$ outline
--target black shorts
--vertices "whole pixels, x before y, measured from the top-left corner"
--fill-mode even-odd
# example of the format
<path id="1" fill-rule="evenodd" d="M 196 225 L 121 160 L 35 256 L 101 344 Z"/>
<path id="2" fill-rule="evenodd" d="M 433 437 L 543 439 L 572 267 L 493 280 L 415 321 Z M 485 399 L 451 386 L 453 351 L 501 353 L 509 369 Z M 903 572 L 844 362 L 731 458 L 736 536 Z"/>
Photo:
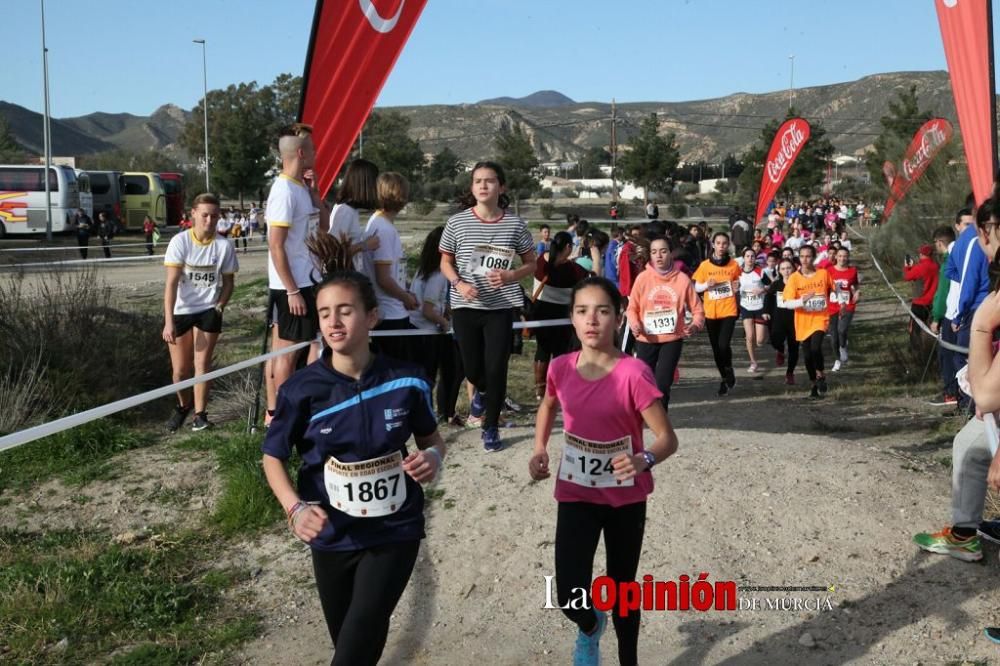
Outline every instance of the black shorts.
<path id="1" fill-rule="evenodd" d="M 213 307 L 207 310 L 198 313 L 174 315 L 174 319 L 175 337 L 183 336 L 193 328 L 196 328 L 207 333 L 220 333 L 222 329 L 223 319 L 223 315 Z"/>
<path id="2" fill-rule="evenodd" d="M 279 339 L 295 342 L 311 341 L 315 339 L 319 330 L 318 317 L 314 291 L 312 287 L 303 287 L 299 289 L 306 306 L 306 314 L 302 316 L 293 315 L 289 312 L 287 292 L 284 290 L 270 289 L 270 296 L 273 304 L 272 321 L 277 324 Z"/>

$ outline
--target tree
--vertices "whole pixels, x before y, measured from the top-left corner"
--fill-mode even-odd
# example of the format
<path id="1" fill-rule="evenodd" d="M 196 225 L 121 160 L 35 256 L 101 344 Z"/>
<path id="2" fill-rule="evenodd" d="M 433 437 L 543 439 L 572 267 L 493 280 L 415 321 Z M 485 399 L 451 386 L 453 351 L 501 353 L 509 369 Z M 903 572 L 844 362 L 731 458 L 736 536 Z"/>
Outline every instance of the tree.
<path id="1" fill-rule="evenodd" d="M 27 153 L 18 143 L 14 137 L 7 120 L 3 115 L 0 115 L 0 163 L 23 163 L 27 158 Z"/>
<path id="2" fill-rule="evenodd" d="M 418 142 L 409 136 L 410 120 L 399 111 L 373 111 L 368 119 L 363 129 L 363 157 L 376 164 L 381 172 L 392 171 L 400 173 L 409 180 L 411 188 L 411 198 L 416 198 L 415 193 L 419 188 L 423 173 L 425 161 L 424 154 Z"/>
<path id="3" fill-rule="evenodd" d="M 599 178 L 603 175 L 600 169 L 601 165 L 610 165 L 611 161 L 611 155 L 609 151 L 602 147 L 590 147 L 579 160 L 579 165 L 581 178 Z"/>
<path id="4" fill-rule="evenodd" d="M 458 156 L 450 148 L 446 147 L 433 156 L 427 174 L 428 181 L 454 180 L 461 170 L 461 162 Z"/>
<path id="5" fill-rule="evenodd" d="M 275 91 L 268 86 L 260 89 L 255 82 L 231 85 L 224 90 L 214 90 L 208 92 L 210 166 L 213 187 L 232 196 L 238 196 L 242 207 L 245 194 L 256 194 L 267 182 L 267 172 L 275 165 L 272 151 L 276 146 L 275 129 L 279 124 Z M 193 155 L 204 154 L 204 98 L 193 111 L 181 135 L 179 143 Z"/>
<path id="6" fill-rule="evenodd" d="M 889 113 L 881 117 L 882 132 L 873 144 L 874 150 L 866 155 L 866 167 L 871 177 L 871 182 L 879 184 L 887 195 L 888 190 L 883 173 L 883 162 L 890 161 L 898 168 L 901 159 L 914 134 L 925 122 L 933 117 L 930 111 L 920 110 L 915 86 L 911 86 L 907 91 L 897 92 L 897 100 L 890 100 L 888 104 Z M 931 164 L 931 168 L 941 160 L 937 159 Z"/>
<path id="7" fill-rule="evenodd" d="M 656 113 L 652 113 L 642 121 L 638 133 L 630 143 L 630 150 L 623 155 L 619 162 L 623 177 L 639 185 L 644 188 L 644 196 L 647 203 L 651 191 L 670 192 L 670 176 L 679 162 L 679 152 L 675 142 L 675 136 L 672 132 L 663 137 L 659 135 L 659 125 Z"/>
<path id="8" fill-rule="evenodd" d="M 810 121 L 810 136 L 788 172 L 780 190 L 789 198 L 794 195 L 809 196 L 818 194 L 825 179 L 827 166 L 834 153 L 834 147 L 826 137 L 826 131 L 820 122 Z M 801 115 L 792 107 L 787 110 L 785 118 L 769 121 L 761 130 L 759 141 L 748 150 L 743 159 L 744 169 L 738 178 L 740 192 L 756 197 L 760 185 L 764 163 L 778 129 L 784 121 Z"/>
<path id="9" fill-rule="evenodd" d="M 518 200 L 531 196 L 539 188 L 539 183 L 535 174 L 538 167 L 538 160 L 531 142 L 519 124 L 503 123 L 499 128 L 493 142 L 497 152 L 497 160 L 504 169 L 507 181 L 506 190 L 518 210 Z"/>
<path id="10" fill-rule="evenodd" d="M 274 96 L 273 100 L 275 111 L 275 119 L 279 130 L 281 126 L 287 126 L 297 121 L 302 91 L 302 77 L 284 73 L 277 76 L 270 86 Z"/>

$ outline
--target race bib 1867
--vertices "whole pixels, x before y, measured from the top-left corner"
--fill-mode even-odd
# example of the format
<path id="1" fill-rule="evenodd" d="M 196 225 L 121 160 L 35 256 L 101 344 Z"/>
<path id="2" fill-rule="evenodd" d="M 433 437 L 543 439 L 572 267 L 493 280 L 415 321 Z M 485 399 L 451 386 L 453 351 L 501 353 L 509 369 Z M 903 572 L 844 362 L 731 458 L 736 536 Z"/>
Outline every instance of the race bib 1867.
<path id="1" fill-rule="evenodd" d="M 407 496 L 405 473 L 402 467 L 402 453 L 397 452 L 375 459 L 351 463 L 343 463 L 331 456 L 324 467 L 324 479 L 331 507 L 355 517 L 375 517 L 393 514 L 401 508 Z"/>
<path id="2" fill-rule="evenodd" d="M 562 457 L 560 463 L 558 478 L 585 487 L 617 487 L 634 485 L 634 478 L 622 482 L 614 477 L 612 461 L 618 454 L 632 454 L 631 436 L 608 442 L 597 442 L 585 440 L 566 431 Z"/>
<path id="3" fill-rule="evenodd" d="M 472 252 L 467 267 L 467 271 L 474 275 L 484 276 L 495 270 L 509 270 L 513 264 L 514 251 L 512 249 L 494 245 L 476 245 Z"/>

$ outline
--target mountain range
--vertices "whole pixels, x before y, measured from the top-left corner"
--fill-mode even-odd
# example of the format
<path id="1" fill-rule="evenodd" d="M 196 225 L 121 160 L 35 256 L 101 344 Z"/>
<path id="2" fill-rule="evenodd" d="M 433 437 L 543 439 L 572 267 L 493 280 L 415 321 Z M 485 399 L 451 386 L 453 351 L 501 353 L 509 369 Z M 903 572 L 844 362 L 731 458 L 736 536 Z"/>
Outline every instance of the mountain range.
<path id="1" fill-rule="evenodd" d="M 575 160 L 591 147 L 609 145 L 612 105 L 608 102 L 577 102 L 557 91 L 540 91 L 522 98 L 500 97 L 471 104 L 388 107 L 410 119 L 410 133 L 430 155 L 447 146 L 467 162 L 490 156 L 492 138 L 499 127 L 519 125 L 527 134 L 542 161 Z M 758 94 L 738 93 L 707 100 L 672 102 L 635 102 L 615 104 L 619 145 L 626 145 L 644 117 L 657 112 L 662 132 L 674 132 L 684 160 L 717 162 L 729 154 L 740 155 L 759 138 L 759 129 L 771 119 L 784 117 L 789 103 L 789 90 Z M 851 154 L 870 146 L 880 132 L 879 118 L 888 112 L 888 103 L 899 93 L 915 85 L 921 109 L 955 120 L 949 77 L 945 71 L 879 73 L 850 82 L 796 89 L 792 92 L 794 107 L 811 122 L 821 121 L 838 153 Z M 161 150 L 183 157 L 177 140 L 190 112 L 168 103 L 149 116 L 103 113 L 52 120 L 53 155 L 82 155 L 118 148 L 130 151 Z M 31 152 L 42 153 L 41 115 L 18 105 L 0 102 L 0 113 L 6 117 L 16 140 Z M 651 96 L 669 92 L 650 90 Z"/>

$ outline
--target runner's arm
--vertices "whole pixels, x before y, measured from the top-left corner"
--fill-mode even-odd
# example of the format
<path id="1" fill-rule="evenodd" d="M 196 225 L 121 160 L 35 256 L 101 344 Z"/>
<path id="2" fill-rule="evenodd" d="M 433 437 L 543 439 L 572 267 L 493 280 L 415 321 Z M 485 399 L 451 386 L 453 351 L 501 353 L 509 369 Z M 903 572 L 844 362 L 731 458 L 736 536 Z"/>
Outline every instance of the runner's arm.
<path id="1" fill-rule="evenodd" d="M 430 434 L 425 436 L 413 435 L 419 451 L 410 454 L 403 462 L 403 469 L 418 483 L 430 482 L 434 479 L 443 467 L 443 460 L 446 454 L 446 446 L 437 429 Z"/>
<path id="2" fill-rule="evenodd" d="M 549 477 L 549 460 L 547 452 L 547 446 L 554 422 L 557 400 L 555 396 L 547 390 L 539 406 L 536 418 L 535 431 L 535 444 L 532 456 L 529 461 L 529 473 L 534 480 L 542 480 Z"/>
<path id="3" fill-rule="evenodd" d="M 293 486 L 291 479 L 285 466 L 285 462 L 268 454 L 263 454 L 263 467 L 266 479 L 271 489 L 288 517 L 289 524 L 294 534 L 300 539 L 308 543 L 317 536 L 325 525 L 327 518 L 325 511 L 320 506 L 310 505 L 303 505 Z"/>
<path id="4" fill-rule="evenodd" d="M 678 448 L 678 440 L 670 422 L 665 409 L 660 401 L 656 400 L 641 412 L 644 422 L 657 437 L 647 449 L 654 455 L 657 463 L 661 462 L 675 453 Z"/>
<path id="5" fill-rule="evenodd" d="M 183 266 L 167 266 L 167 277 L 164 292 L 164 322 L 163 339 L 171 345 L 174 341 L 174 325 L 173 314 L 176 301 L 178 286 L 183 274 Z"/>
<path id="6" fill-rule="evenodd" d="M 277 273 L 287 292 L 295 292 L 298 288 L 291 271 L 285 249 L 285 242 L 288 236 L 289 227 L 285 226 L 271 225 L 268 231 L 268 248 Z"/>
<path id="7" fill-rule="evenodd" d="M 397 300 L 406 303 L 408 299 L 413 299 L 412 295 L 400 286 L 396 281 L 391 274 L 391 262 L 374 261 L 376 283 L 384 292 Z"/>
<path id="8" fill-rule="evenodd" d="M 234 289 L 235 281 L 235 273 L 224 273 L 222 276 L 222 288 L 219 299 L 216 306 L 220 310 L 225 308 L 231 297 Z"/>

